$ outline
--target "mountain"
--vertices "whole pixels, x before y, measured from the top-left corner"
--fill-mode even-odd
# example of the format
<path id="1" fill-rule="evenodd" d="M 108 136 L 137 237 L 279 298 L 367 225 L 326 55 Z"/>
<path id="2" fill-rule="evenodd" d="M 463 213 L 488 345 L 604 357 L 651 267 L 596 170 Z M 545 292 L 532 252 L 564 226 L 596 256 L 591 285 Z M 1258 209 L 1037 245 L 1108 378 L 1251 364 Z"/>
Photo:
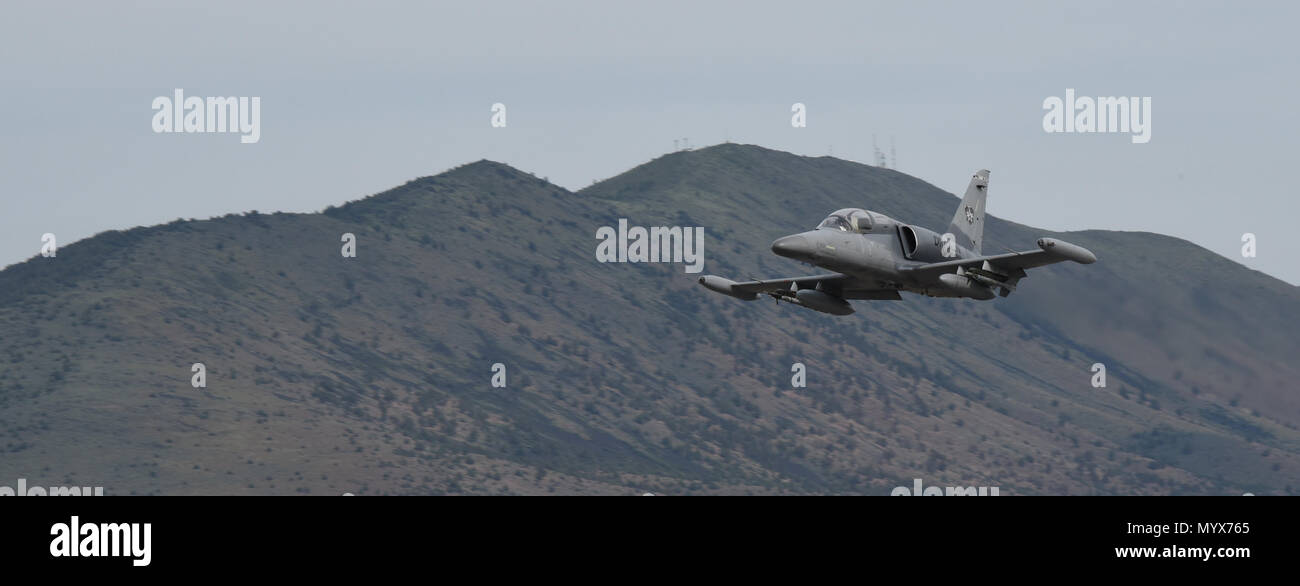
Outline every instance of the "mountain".
<path id="1" fill-rule="evenodd" d="M 810 228 L 834 208 L 864 207 L 933 229 L 947 226 L 956 197 L 903 173 L 825 157 L 802 157 L 754 146 L 726 144 L 664 156 L 575 193 L 499 163 L 479 161 L 316 214 L 246 214 L 105 233 L 0 271 L 0 483 L 105 486 L 105 494 L 684 494 L 889 493 L 895 486 L 998 486 L 1001 494 L 1292 494 L 1300 487 L 1299 289 L 1178 239 L 1147 233 L 1100 231 L 1055 233 L 988 217 L 985 250 L 1026 249 L 1040 236 L 1058 237 L 1094 250 L 1096 265 L 1059 264 L 1033 271 L 1012 296 L 987 302 L 905 296 L 903 301 L 855 302 L 858 314 L 838 318 L 767 300 L 745 302 L 708 292 L 678 263 L 598 263 L 596 231 L 626 218 L 633 226 L 704 226 L 705 272 L 734 277 L 804 275 L 816 270 L 775 256 L 767 248 L 777 236 Z M 791 389 L 791 367 L 805 364 L 808 388 Z M 206 367 L 206 388 L 190 386 L 194 362 Z M 340 255 L 344 233 L 356 238 L 356 258 Z M 1094 362 L 1106 366 L 1106 387 L 1092 387 Z M 505 366 L 506 387 L 491 385 L 497 363 Z"/>

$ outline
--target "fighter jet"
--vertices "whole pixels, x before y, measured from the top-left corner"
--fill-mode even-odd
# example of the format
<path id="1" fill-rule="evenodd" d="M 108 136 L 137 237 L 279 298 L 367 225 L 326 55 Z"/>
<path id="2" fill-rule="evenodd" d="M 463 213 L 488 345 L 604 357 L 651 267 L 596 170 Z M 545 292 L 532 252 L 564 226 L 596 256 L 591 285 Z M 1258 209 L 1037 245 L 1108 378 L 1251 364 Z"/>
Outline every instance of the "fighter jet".
<path id="1" fill-rule="evenodd" d="M 855 312 L 848 300 L 899 300 L 901 290 L 936 297 L 960 297 L 987 300 L 1012 293 L 1028 269 L 1063 261 L 1092 264 L 1097 256 L 1083 247 L 1052 238 L 1037 239 L 1038 250 L 985 255 L 981 251 L 989 170 L 976 171 L 946 232 L 941 234 L 921 227 L 900 222 L 880 213 L 854 208 L 836 210 L 811 231 L 779 238 L 770 246 L 775 254 L 811 264 L 834 272 L 803 277 L 737 282 L 710 274 L 700 278 L 699 283 L 710 290 L 746 300 L 754 300 L 761 294 L 827 314 L 846 315 Z"/>

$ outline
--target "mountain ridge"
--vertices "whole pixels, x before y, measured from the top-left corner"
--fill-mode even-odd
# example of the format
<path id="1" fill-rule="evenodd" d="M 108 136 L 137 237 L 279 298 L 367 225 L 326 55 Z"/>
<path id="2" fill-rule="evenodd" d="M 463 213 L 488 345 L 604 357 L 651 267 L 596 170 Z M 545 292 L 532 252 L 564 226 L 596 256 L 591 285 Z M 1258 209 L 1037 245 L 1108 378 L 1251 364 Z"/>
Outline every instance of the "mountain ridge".
<path id="1" fill-rule="evenodd" d="M 1045 232 L 989 216 L 988 242 L 1022 247 L 1040 235 L 1067 234 L 1102 257 L 1094 267 L 1056 267 L 1032 273 L 1018 293 L 990 304 L 908 297 L 903 303 L 859 303 L 859 314 L 841 321 L 793 308 L 712 296 L 676 265 L 603 265 L 594 261 L 595 229 L 626 217 L 642 225 L 705 225 L 707 273 L 787 277 L 807 270 L 765 250 L 775 236 L 808 228 L 831 210 L 853 204 L 931 227 L 950 218 L 956 196 L 895 171 L 738 145 L 722 145 L 663 156 L 575 193 L 503 164 L 482 159 L 313 214 L 245 214 L 96 235 L 0 272 L 0 326 L 23 335 L 0 340 L 0 421 L 9 429 L 2 475 L 100 479 L 110 493 L 668 493 L 887 492 L 917 477 L 953 485 L 1001 485 L 1003 494 L 1228 493 L 1290 493 L 1300 461 L 1293 364 L 1296 288 L 1173 238 L 1109 231 Z M 789 389 L 790 363 L 808 364 L 809 390 Z M 1106 389 L 1091 389 L 1089 365 L 1106 362 L 1111 381 Z M 208 364 L 209 389 L 189 388 L 191 362 Z M 489 365 L 507 365 L 508 391 L 491 389 Z M 357 259 L 341 258 L 339 235 L 357 235 Z M 1227 274 L 1236 290 L 1199 276 Z M 1125 288 L 1145 275 L 1155 281 L 1143 290 Z M 1260 316 L 1251 307 L 1276 307 L 1276 315 Z M 101 446 L 83 454 L 74 445 Z"/>

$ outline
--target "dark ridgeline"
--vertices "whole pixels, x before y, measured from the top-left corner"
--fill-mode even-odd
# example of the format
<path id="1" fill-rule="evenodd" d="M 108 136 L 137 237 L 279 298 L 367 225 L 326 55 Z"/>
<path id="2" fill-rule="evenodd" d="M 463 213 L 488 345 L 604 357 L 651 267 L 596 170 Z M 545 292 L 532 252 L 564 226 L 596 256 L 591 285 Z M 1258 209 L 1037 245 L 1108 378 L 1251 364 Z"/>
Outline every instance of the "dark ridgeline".
<path id="1" fill-rule="evenodd" d="M 825 157 L 807 158 L 751 146 L 729 144 L 664 156 L 576 194 L 499 163 L 480 161 L 318 214 L 245 214 L 102 234 L 0 272 L 0 484 L 94 484 L 109 494 L 655 493 L 889 493 L 895 486 L 997 486 L 1002 494 L 1294 493 L 1300 485 L 1299 290 L 1182 240 L 1150 233 L 1091 231 L 1057 234 L 988 217 L 985 250 L 1031 249 L 1037 236 L 1061 236 L 1096 252 L 1095 265 L 1060 264 L 1034 271 L 1010 298 L 985 302 L 905 296 L 902 302 L 856 302 L 858 314 L 840 319 L 767 300 L 745 302 L 704 291 L 680 264 L 602 264 L 595 262 L 596 229 L 617 224 L 704 226 L 706 273 L 768 277 L 802 275 L 811 269 L 769 254 L 773 238 L 813 226 L 831 209 L 860 206 L 933 228 L 943 228 L 955 207 L 955 196 L 901 173 Z M 807 365 L 807 389 L 789 389 L 793 362 Z M 207 389 L 190 388 L 190 364 L 207 365 Z M 341 258 L 341 233 L 356 234 L 358 258 Z M 491 388 L 492 364 L 506 364 L 508 388 Z M 1090 386 L 1095 361 L 1107 365 L 1107 388 Z M 995 168 L 989 210 L 1013 213 L 1000 203 Z M 952 172 L 955 187 L 976 167 Z"/>

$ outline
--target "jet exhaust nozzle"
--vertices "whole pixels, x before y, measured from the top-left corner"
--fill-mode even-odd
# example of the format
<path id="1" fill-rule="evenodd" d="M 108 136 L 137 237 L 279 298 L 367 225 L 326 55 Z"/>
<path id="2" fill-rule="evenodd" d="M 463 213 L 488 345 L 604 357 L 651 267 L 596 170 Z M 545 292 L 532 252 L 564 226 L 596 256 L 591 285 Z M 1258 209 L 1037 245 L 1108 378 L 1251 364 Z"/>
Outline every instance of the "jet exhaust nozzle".
<path id="1" fill-rule="evenodd" d="M 1083 264 L 1091 264 L 1097 260 L 1096 256 L 1086 248 L 1063 241 L 1050 238 L 1040 238 L 1037 242 L 1038 246 L 1045 251 L 1062 258 Z"/>
<path id="2" fill-rule="evenodd" d="M 734 281 L 713 275 L 706 275 L 699 278 L 698 282 L 706 288 L 710 290 L 744 300 L 753 300 L 757 298 L 757 294 L 752 292 L 737 292 L 732 287 L 737 284 Z"/>
<path id="3" fill-rule="evenodd" d="M 852 305 L 843 299 L 814 289 L 802 289 L 795 292 L 795 296 L 802 306 L 825 313 L 836 315 L 848 315 L 854 313 Z"/>

